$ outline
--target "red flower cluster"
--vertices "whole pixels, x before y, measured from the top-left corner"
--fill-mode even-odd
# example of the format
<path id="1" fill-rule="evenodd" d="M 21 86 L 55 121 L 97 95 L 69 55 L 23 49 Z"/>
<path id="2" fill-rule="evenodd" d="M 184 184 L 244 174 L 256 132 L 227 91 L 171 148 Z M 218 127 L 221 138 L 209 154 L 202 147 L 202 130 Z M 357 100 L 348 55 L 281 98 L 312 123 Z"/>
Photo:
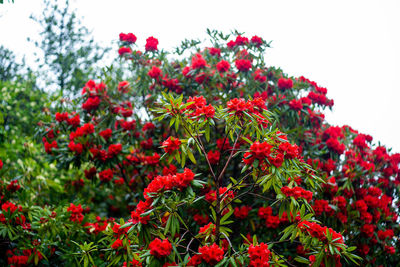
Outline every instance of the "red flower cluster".
<path id="1" fill-rule="evenodd" d="M 71 212 L 70 219 L 70 220 L 74 222 L 78 222 L 81 223 L 83 221 L 84 217 L 83 213 L 83 209 L 80 204 L 77 206 L 76 206 L 72 203 L 70 203 L 70 205 L 67 210 L 69 212 Z"/>
<path id="2" fill-rule="evenodd" d="M 281 188 L 281 192 L 287 197 L 293 197 L 296 199 L 300 198 L 304 198 L 307 202 L 310 202 L 312 199 L 313 193 L 300 187 L 296 187 L 290 188 L 287 186 L 285 186 Z"/>
<path id="3" fill-rule="evenodd" d="M 234 216 L 239 219 L 245 219 L 248 215 L 249 212 L 252 208 L 250 206 L 243 206 L 239 207 L 235 207 L 234 212 Z"/>
<path id="4" fill-rule="evenodd" d="M 120 47 L 118 51 L 119 55 L 122 56 L 126 54 L 132 54 L 132 52 L 131 48 L 127 47 Z"/>
<path id="5" fill-rule="evenodd" d="M 170 136 L 169 138 L 162 143 L 162 147 L 166 153 L 171 154 L 176 150 L 178 150 L 181 144 L 181 141 L 177 138 Z"/>
<path id="6" fill-rule="evenodd" d="M 212 150 L 207 153 L 207 157 L 210 163 L 213 164 L 218 164 L 220 158 L 220 154 L 219 150 L 212 151 Z"/>
<path id="7" fill-rule="evenodd" d="M 216 64 L 216 69 L 217 67 L 218 72 L 223 73 L 227 72 L 230 68 L 230 63 L 228 61 L 222 60 Z"/>
<path id="8" fill-rule="evenodd" d="M 326 244 L 328 244 L 327 233 L 328 230 L 331 236 L 332 236 L 332 240 L 331 244 L 337 243 L 344 244 L 343 236 L 332 229 L 325 226 L 324 227 L 316 223 L 305 221 L 303 221 L 298 224 L 298 228 L 304 231 L 304 230 L 308 232 L 311 236 L 316 238 L 320 240 L 322 242 Z"/>
<path id="9" fill-rule="evenodd" d="M 277 84 L 280 89 L 283 90 L 291 89 L 293 86 L 293 81 L 290 79 L 281 78 L 279 79 Z"/>
<path id="10" fill-rule="evenodd" d="M 158 176 L 153 179 L 150 183 L 144 190 L 144 196 L 146 199 L 150 197 L 151 198 L 148 194 L 149 193 L 157 193 L 163 190 L 170 190 L 175 188 L 182 189 L 187 187 L 192 182 L 194 178 L 194 174 L 190 169 L 186 168 L 185 168 L 183 173 L 178 173 L 175 175 Z"/>
<path id="11" fill-rule="evenodd" d="M 112 249 L 116 250 L 121 247 L 123 246 L 122 240 L 118 238 L 116 241 L 115 240 L 111 246 Z"/>
<path id="12" fill-rule="evenodd" d="M 74 141 L 70 141 L 69 145 L 68 146 L 69 149 L 77 154 L 82 154 L 83 149 L 83 145 L 79 143 L 75 143 Z"/>
<path id="13" fill-rule="evenodd" d="M 234 198 L 235 196 L 234 192 L 230 190 L 227 189 L 227 187 L 222 187 L 224 188 L 219 188 L 219 194 L 220 196 L 224 195 L 222 199 L 225 201 L 228 201 Z M 205 200 L 210 203 L 212 203 L 217 200 L 216 190 L 210 190 L 205 196 Z"/>
<path id="14" fill-rule="evenodd" d="M 284 223 L 287 222 L 287 218 L 286 213 L 283 213 L 283 214 L 280 220 L 278 216 L 273 215 L 273 212 L 271 207 L 260 207 L 258 211 L 258 217 L 265 220 L 266 227 L 275 229 L 279 227 L 280 223 Z"/>
<path id="15" fill-rule="evenodd" d="M 256 119 L 261 123 L 266 124 L 269 122 L 263 117 L 262 113 L 263 111 L 267 109 L 265 105 L 265 101 L 261 98 L 256 98 L 252 100 L 248 100 L 247 102 L 242 98 L 234 98 L 227 102 L 228 111 L 231 112 L 235 112 L 233 113 L 237 116 L 242 116 L 244 112 L 248 112 L 247 113 L 256 115 L 261 118 Z"/>
<path id="16" fill-rule="evenodd" d="M 129 43 L 131 44 L 136 42 L 137 38 L 133 33 L 127 33 L 129 34 L 121 33 L 119 35 L 120 41 Z"/>
<path id="17" fill-rule="evenodd" d="M 157 49 L 158 43 L 158 39 L 155 38 L 151 36 L 152 37 L 150 37 L 146 39 L 145 50 L 148 51 L 156 51 Z"/>
<path id="18" fill-rule="evenodd" d="M 206 67 L 207 66 L 207 62 L 206 61 L 200 53 L 196 53 L 195 56 L 192 57 L 192 63 L 191 68 L 194 69 L 201 69 Z"/>
<path id="19" fill-rule="evenodd" d="M 248 249 L 248 252 L 250 259 L 249 267 L 268 267 L 270 266 L 269 261 L 271 254 L 270 250 L 268 249 L 268 245 L 263 243 L 259 243 L 261 244 L 255 246 L 251 244 Z"/>
<path id="20" fill-rule="evenodd" d="M 235 61 L 235 65 L 238 70 L 244 72 L 246 72 L 250 70 L 252 66 L 252 62 L 250 60 L 246 59 L 238 59 Z"/>
<path id="21" fill-rule="evenodd" d="M 114 175 L 112 170 L 111 169 L 107 169 L 105 170 L 104 170 L 100 172 L 99 173 L 99 179 L 103 182 L 107 182 L 111 181 Z"/>
<path id="22" fill-rule="evenodd" d="M 227 43 L 228 48 L 230 48 L 232 49 L 239 46 L 244 46 L 249 44 L 250 43 L 248 38 L 240 35 L 238 35 L 235 40 L 235 41 L 232 40 Z M 260 37 L 256 36 L 253 36 L 251 39 L 251 44 L 257 47 L 258 47 L 263 44 L 264 41 Z"/>
<path id="23" fill-rule="evenodd" d="M 122 145 L 120 144 L 111 144 L 108 148 L 108 157 L 111 158 L 112 158 L 118 155 L 122 150 Z"/>
<path id="24" fill-rule="evenodd" d="M 203 116 L 206 118 L 213 118 L 215 114 L 215 110 L 213 106 L 211 105 L 207 105 L 205 98 L 202 96 L 198 97 L 194 96 L 195 97 L 189 97 L 187 101 L 187 103 L 192 103 L 185 108 L 190 111 L 188 114 L 189 117 L 194 117 Z"/>
<path id="25" fill-rule="evenodd" d="M 165 239 L 161 241 L 159 238 L 156 238 L 149 244 L 150 254 L 158 258 L 161 258 L 169 256 L 172 250 L 172 246 L 168 239 Z"/>
<path id="26" fill-rule="evenodd" d="M 99 135 L 103 137 L 106 141 L 112 136 L 112 129 L 108 128 L 104 130 L 99 133 Z"/>
<path id="27" fill-rule="evenodd" d="M 150 76 L 152 78 L 157 80 L 158 79 L 162 76 L 162 72 L 161 69 L 155 66 L 151 66 L 153 67 L 148 71 L 148 76 Z"/>
<path id="28" fill-rule="evenodd" d="M 140 201 L 136 207 L 136 209 L 135 210 L 131 212 L 131 218 L 129 221 L 135 224 L 139 223 L 140 222 L 142 224 L 147 224 L 150 219 L 150 216 L 148 215 L 143 217 L 143 216 L 140 215 L 148 211 L 152 206 L 152 200 L 153 199 L 149 198 L 145 200 L 147 201 Z"/>
<path id="29" fill-rule="evenodd" d="M 223 259 L 224 251 L 218 246 L 214 242 L 214 244 L 208 246 L 204 246 L 199 248 L 199 252 L 202 260 L 211 265 L 215 265 Z"/>

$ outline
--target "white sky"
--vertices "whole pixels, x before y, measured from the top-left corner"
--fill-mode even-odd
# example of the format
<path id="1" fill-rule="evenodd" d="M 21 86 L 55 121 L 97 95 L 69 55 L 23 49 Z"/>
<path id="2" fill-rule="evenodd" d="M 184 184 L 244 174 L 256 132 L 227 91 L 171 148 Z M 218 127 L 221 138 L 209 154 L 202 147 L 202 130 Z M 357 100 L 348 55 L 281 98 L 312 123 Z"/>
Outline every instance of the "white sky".
<path id="1" fill-rule="evenodd" d="M 197 38 L 204 39 L 206 28 L 221 30 L 226 33 L 234 29 L 245 32 L 248 37 L 256 34 L 267 40 L 273 40 L 273 48 L 268 50 L 266 56 L 267 64 L 280 67 L 289 75 L 298 76 L 303 75 L 328 89 L 328 97 L 334 99 L 335 103 L 333 112 L 326 115 L 329 123 L 340 126 L 346 124 L 364 133 L 372 135 L 375 143 L 379 141 L 396 152 L 400 151 L 400 0 L 382 0 L 370 1 L 366 0 L 304 1 L 295 0 L 291 1 L 224 1 L 220 0 L 178 1 L 169 0 L 136 1 L 76 0 L 72 3 L 77 9 L 77 14 L 83 16 L 83 23 L 93 31 L 94 38 L 105 46 L 109 46 L 117 40 L 119 32 L 132 32 L 137 36 L 139 45 L 143 45 L 146 38 L 152 36 L 158 38 L 162 48 L 169 49 L 176 46 L 185 38 Z M 31 12 L 39 13 L 42 7 L 40 0 L 14 0 L 14 4 L 7 3 L 0 6 L 0 43 L 21 55 L 25 54 L 28 64 L 32 59 L 33 46 L 26 41 L 26 37 L 37 38 L 37 25 L 28 19 Z"/>

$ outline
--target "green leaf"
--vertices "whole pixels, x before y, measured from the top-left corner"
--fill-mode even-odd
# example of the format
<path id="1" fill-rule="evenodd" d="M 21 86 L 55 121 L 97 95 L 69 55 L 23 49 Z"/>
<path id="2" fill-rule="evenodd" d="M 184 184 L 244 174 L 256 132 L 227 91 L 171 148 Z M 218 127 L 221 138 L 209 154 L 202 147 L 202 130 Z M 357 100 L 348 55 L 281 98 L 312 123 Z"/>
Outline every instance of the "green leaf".
<path id="1" fill-rule="evenodd" d="M 190 160 L 195 164 L 197 164 L 192 152 L 191 153 L 191 149 L 189 147 L 187 150 L 187 154 Z"/>
<path id="2" fill-rule="evenodd" d="M 208 123 L 206 123 L 205 132 L 206 141 L 209 142 L 210 138 L 210 127 Z"/>

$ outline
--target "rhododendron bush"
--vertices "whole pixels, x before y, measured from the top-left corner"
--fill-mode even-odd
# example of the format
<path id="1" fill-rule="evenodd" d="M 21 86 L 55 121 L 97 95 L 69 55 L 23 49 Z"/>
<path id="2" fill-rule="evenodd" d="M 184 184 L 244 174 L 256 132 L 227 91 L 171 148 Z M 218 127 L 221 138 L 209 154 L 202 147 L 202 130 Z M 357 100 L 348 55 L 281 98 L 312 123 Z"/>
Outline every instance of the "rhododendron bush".
<path id="1" fill-rule="evenodd" d="M 56 184 L 63 189 L 55 194 L 50 187 L 34 186 L 27 181 L 13 179 L 2 169 L 0 228 L 5 253 L 3 263 L 15 266 L 37 265 L 50 266 L 330 266 L 378 265 L 393 266 L 399 262 L 399 232 L 398 205 L 400 174 L 399 170 L 400 154 L 390 154 L 385 147 L 373 145 L 371 136 L 360 133 L 348 126 L 331 126 L 324 119 L 323 110 L 333 106 L 333 100 L 328 98 L 326 89 L 304 77 L 290 77 L 277 68 L 265 65 L 264 54 L 270 44 L 257 36 L 248 38 L 238 34 L 227 35 L 209 30 L 210 41 L 207 47 L 196 41 L 186 41 L 173 53 L 159 50 L 157 38 L 149 37 L 143 51 L 135 43 L 137 39 L 133 33 L 120 34 L 119 56 L 126 75 L 123 80 L 116 80 L 106 71 L 103 81 L 88 80 L 79 96 L 62 102 L 40 125 L 44 154 L 64 174 L 53 178 L 50 184 Z"/>

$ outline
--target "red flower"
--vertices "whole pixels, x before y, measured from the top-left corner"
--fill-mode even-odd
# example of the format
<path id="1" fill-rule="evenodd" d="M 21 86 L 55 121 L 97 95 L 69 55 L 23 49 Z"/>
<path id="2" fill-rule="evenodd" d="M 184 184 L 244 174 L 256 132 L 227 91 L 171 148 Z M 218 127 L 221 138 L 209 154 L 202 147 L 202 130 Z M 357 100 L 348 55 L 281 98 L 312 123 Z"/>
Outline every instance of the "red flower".
<path id="1" fill-rule="evenodd" d="M 145 50 L 148 51 L 155 51 L 157 50 L 158 40 L 155 38 L 151 36 L 152 37 L 147 38 L 146 41 Z"/>
<path id="2" fill-rule="evenodd" d="M 77 154 L 81 154 L 83 150 L 83 148 L 82 144 L 78 143 L 76 144 L 72 141 L 71 140 L 68 146 L 69 149 Z"/>
<path id="3" fill-rule="evenodd" d="M 61 113 L 57 112 L 55 115 L 55 117 L 56 121 L 60 122 L 67 121 L 68 119 L 69 114 L 67 112 Z"/>
<path id="4" fill-rule="evenodd" d="M 259 143 L 261 142 L 255 141 L 250 147 L 250 152 L 253 157 L 260 160 L 263 160 L 269 156 L 271 152 L 272 147 L 273 146 L 266 142 Z"/>
<path id="5" fill-rule="evenodd" d="M 70 220 L 74 222 L 78 222 L 81 223 L 83 221 L 84 217 L 83 213 L 83 209 L 80 204 L 77 206 L 76 206 L 72 203 L 70 203 L 70 207 L 66 210 L 69 212 L 71 212 L 70 219 Z"/>
<path id="6" fill-rule="evenodd" d="M 257 36 L 253 36 L 251 39 L 251 43 L 258 47 L 262 45 L 263 43 L 263 42 L 262 38 L 261 38 Z"/>
<path id="7" fill-rule="evenodd" d="M 181 141 L 177 138 L 170 136 L 169 138 L 162 143 L 162 147 L 163 147 L 165 152 L 169 154 L 172 154 L 175 150 L 179 149 L 180 145 L 181 145 Z"/>
<path id="8" fill-rule="evenodd" d="M 111 169 L 107 169 L 105 170 L 104 170 L 100 172 L 99 173 L 99 179 L 104 182 L 108 182 L 112 180 L 113 176 L 113 171 Z"/>
<path id="9" fill-rule="evenodd" d="M 239 98 L 234 98 L 227 102 L 227 106 L 229 110 L 229 112 L 234 111 L 238 115 L 242 114 L 242 112 L 248 109 L 248 105 L 244 99 L 243 98 L 237 99 Z"/>
<path id="10" fill-rule="evenodd" d="M 289 103 L 289 107 L 293 110 L 298 111 L 302 109 L 303 107 L 302 101 L 300 100 L 293 99 L 293 101 L 292 99 Z"/>
<path id="11" fill-rule="evenodd" d="M 204 246 L 199 248 L 199 253 L 201 253 L 201 256 L 202 260 L 211 265 L 215 265 L 223 259 L 224 251 L 218 246 L 215 243 L 209 246 Z"/>
<path id="12" fill-rule="evenodd" d="M 216 64 L 216 66 L 217 70 L 221 73 L 227 72 L 230 68 L 230 65 L 228 61 L 222 60 Z"/>
<path id="13" fill-rule="evenodd" d="M 282 90 L 291 89 L 293 86 L 293 81 L 290 79 L 280 78 L 278 81 L 278 87 Z"/>
<path id="14" fill-rule="evenodd" d="M 198 54 L 194 54 L 196 55 L 192 57 L 192 66 L 191 64 L 192 69 L 198 69 L 205 68 L 207 64 L 206 60 L 205 60 L 201 54 L 197 53 Z"/>
<path id="15" fill-rule="evenodd" d="M 283 154 L 279 153 L 281 154 L 277 154 L 276 157 L 272 158 L 274 157 L 268 157 L 269 160 L 271 164 L 278 168 L 283 164 L 284 159 Z"/>
<path id="16" fill-rule="evenodd" d="M 250 70 L 252 66 L 252 64 L 250 60 L 244 59 L 237 59 L 235 62 L 236 67 L 239 71 L 246 72 Z"/>
<path id="17" fill-rule="evenodd" d="M 67 122 L 70 125 L 74 127 L 78 127 L 80 124 L 80 118 L 79 114 L 77 114 L 73 117 L 68 119 Z"/>
<path id="18" fill-rule="evenodd" d="M 108 140 L 112 135 L 112 129 L 108 128 L 104 130 L 99 133 L 100 137 L 101 136 L 106 140 Z"/>
<path id="19" fill-rule="evenodd" d="M 120 47 L 118 51 L 119 55 L 121 56 L 125 54 L 132 54 L 132 52 L 131 48 L 127 47 Z"/>
<path id="20" fill-rule="evenodd" d="M 155 238 L 149 245 L 150 250 L 150 254 L 158 258 L 161 258 L 169 256 L 172 250 L 172 246 L 168 239 L 164 239 L 162 242 L 159 238 Z"/>
<path id="21" fill-rule="evenodd" d="M 249 206 L 241 206 L 243 207 L 238 208 L 240 207 L 235 207 L 234 212 L 234 216 L 237 218 L 241 219 L 245 219 L 248 215 L 248 214 L 251 209 L 251 207 Z"/>
<path id="22" fill-rule="evenodd" d="M 148 71 L 148 75 L 152 78 L 155 79 L 159 79 L 157 78 L 161 77 L 162 73 L 161 69 L 155 66 L 151 66 L 153 67 Z"/>
<path id="23" fill-rule="evenodd" d="M 268 249 L 268 245 L 263 243 L 259 243 L 261 244 L 255 246 L 251 244 L 248 249 L 248 253 L 250 258 L 250 265 L 248 265 L 252 267 L 265 266 L 270 266 L 269 261 L 271 254 L 270 250 Z"/>
<path id="24" fill-rule="evenodd" d="M 119 81 L 118 87 L 118 91 L 123 93 L 127 93 L 129 91 L 129 87 L 130 85 L 128 81 L 121 81 L 120 83 Z"/>
<path id="25" fill-rule="evenodd" d="M 244 37 L 240 35 L 239 34 L 236 38 L 235 43 L 237 45 L 246 45 L 250 42 L 249 41 L 247 37 Z"/>
<path id="26" fill-rule="evenodd" d="M 137 38 L 133 33 L 123 34 L 125 33 L 120 33 L 119 35 L 120 41 L 122 41 L 130 43 L 135 43 L 137 39 Z"/>
<path id="27" fill-rule="evenodd" d="M 220 152 L 217 150 L 213 151 L 209 151 L 207 155 L 207 157 L 210 163 L 213 164 L 217 164 L 219 162 L 220 156 Z"/>
<path id="28" fill-rule="evenodd" d="M 219 58 L 221 55 L 221 49 L 213 47 L 209 48 L 208 49 L 208 50 L 210 54 L 210 55 L 215 56 L 216 54 Z"/>
<path id="29" fill-rule="evenodd" d="M 123 246 L 122 240 L 121 239 L 117 239 L 116 242 L 115 240 L 111 246 L 111 248 L 115 250 Z"/>
<path id="30" fill-rule="evenodd" d="M 82 109 L 87 110 L 85 111 L 89 112 L 93 110 L 97 109 L 100 104 L 101 101 L 99 97 L 95 96 L 97 97 L 89 97 L 82 105 Z"/>
<path id="31" fill-rule="evenodd" d="M 108 148 L 108 156 L 111 158 L 117 156 L 122 150 L 122 145 L 120 144 L 111 144 Z"/>

